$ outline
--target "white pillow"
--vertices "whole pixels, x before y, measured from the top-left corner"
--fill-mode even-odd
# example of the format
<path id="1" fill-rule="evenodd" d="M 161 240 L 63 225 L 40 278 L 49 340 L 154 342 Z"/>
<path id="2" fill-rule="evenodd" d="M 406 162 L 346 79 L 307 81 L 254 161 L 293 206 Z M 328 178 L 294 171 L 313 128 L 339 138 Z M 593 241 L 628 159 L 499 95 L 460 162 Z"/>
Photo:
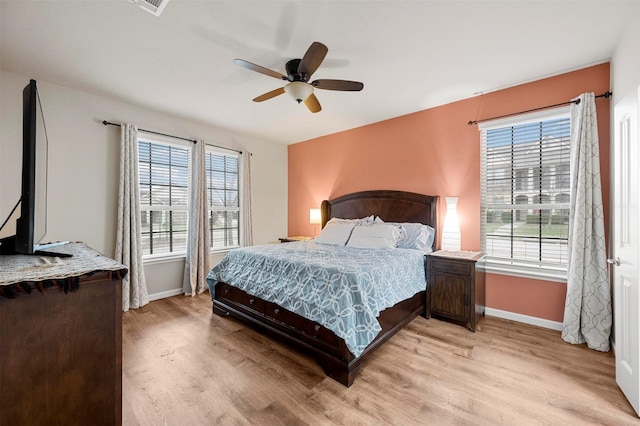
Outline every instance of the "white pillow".
<path id="1" fill-rule="evenodd" d="M 435 235 L 435 230 L 433 227 L 423 224 L 406 222 L 402 223 L 386 222 L 384 223 L 398 225 L 403 228 L 399 237 L 397 247 L 402 248 L 420 250 L 429 253 L 433 251 L 433 243 Z"/>
<path id="2" fill-rule="evenodd" d="M 361 225 L 374 223 L 375 221 L 375 217 L 374 215 L 370 215 L 361 219 Z"/>
<path id="3" fill-rule="evenodd" d="M 371 224 L 367 225 L 355 226 L 347 243 L 347 247 L 364 248 L 395 248 L 397 244 L 400 234 L 400 230 L 397 226 L 388 224 Z"/>
<path id="4" fill-rule="evenodd" d="M 398 247 L 403 248 L 414 249 L 431 252 L 435 233 L 435 229 L 430 226 L 418 223 L 401 223 L 406 233 L 405 238 L 398 242 Z"/>
<path id="5" fill-rule="evenodd" d="M 351 221 L 346 221 L 344 222 L 328 222 L 323 229 L 321 233 L 314 241 L 318 243 L 344 246 L 347 242 L 355 226 L 355 223 Z"/>
<path id="6" fill-rule="evenodd" d="M 361 225 L 374 222 L 374 216 L 372 215 L 367 217 L 355 219 L 351 219 L 339 218 L 335 217 L 330 219 L 327 223 L 327 224 L 332 223 L 341 223 L 350 222 L 355 224 L 353 225 Z"/>

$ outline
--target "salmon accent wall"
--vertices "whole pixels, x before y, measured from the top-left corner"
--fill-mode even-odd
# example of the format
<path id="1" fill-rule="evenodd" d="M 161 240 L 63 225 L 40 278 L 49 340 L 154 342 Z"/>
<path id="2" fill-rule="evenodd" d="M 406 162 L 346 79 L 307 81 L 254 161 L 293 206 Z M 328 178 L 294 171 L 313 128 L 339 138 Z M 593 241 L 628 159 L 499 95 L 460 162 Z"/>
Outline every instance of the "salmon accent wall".
<path id="1" fill-rule="evenodd" d="M 320 230 L 309 223 L 309 208 L 319 208 L 321 201 L 357 191 L 379 189 L 403 190 L 432 195 L 459 197 L 458 208 L 463 250 L 480 250 L 480 145 L 478 127 L 466 124 L 470 120 L 479 120 L 568 101 L 585 92 L 593 92 L 597 95 L 610 89 L 610 64 L 604 63 L 598 65 L 513 87 L 334 134 L 290 145 L 288 151 L 288 235 L 314 235 Z M 562 322 L 566 284 L 487 274 L 487 307 Z M 597 99 L 603 199 L 605 204 L 605 229 L 609 230 L 609 143 L 610 99 Z M 439 235 L 441 232 L 445 204 L 442 197 L 439 202 Z"/>
<path id="2" fill-rule="evenodd" d="M 566 284 L 554 282 L 486 273 L 486 280 L 492 284 L 486 286 L 486 302 L 488 307 L 554 321 L 562 322 L 566 295 Z"/>

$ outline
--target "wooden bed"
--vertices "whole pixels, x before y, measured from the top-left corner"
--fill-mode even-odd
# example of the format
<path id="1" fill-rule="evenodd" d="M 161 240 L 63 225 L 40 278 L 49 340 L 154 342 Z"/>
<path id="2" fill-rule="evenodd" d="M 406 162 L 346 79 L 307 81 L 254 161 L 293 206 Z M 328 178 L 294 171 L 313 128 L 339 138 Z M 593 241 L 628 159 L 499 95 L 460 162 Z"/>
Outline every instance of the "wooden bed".
<path id="1" fill-rule="evenodd" d="M 213 298 L 213 313 L 222 316 L 230 315 L 249 323 L 273 336 L 284 340 L 308 352 L 315 358 L 326 374 L 346 386 L 351 385 L 365 358 L 418 315 L 425 315 L 425 291 L 420 292 L 410 298 L 382 311 L 378 317 L 382 330 L 359 357 L 355 358 L 347 348 L 344 341 L 322 325 L 286 310 L 275 304 L 250 295 L 223 282 L 219 282 L 215 287 Z M 378 190 L 353 193 L 331 200 L 325 200 L 322 204 L 322 227 L 332 217 L 352 219 L 375 215 L 388 222 L 416 222 L 429 225 L 436 229 L 437 197 L 401 191 Z M 433 248 L 437 244 L 434 238 Z"/>

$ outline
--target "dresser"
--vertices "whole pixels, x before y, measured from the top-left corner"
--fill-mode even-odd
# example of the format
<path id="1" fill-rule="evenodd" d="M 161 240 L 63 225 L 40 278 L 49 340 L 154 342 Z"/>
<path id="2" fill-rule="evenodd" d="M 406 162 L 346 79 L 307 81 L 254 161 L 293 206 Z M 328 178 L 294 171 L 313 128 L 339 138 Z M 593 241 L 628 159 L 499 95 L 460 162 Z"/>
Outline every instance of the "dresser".
<path id="1" fill-rule="evenodd" d="M 432 316 L 461 325 L 465 326 L 472 331 L 476 331 L 476 326 L 481 316 L 484 316 L 485 306 L 485 288 L 484 255 L 479 252 L 463 251 L 459 252 L 449 251 L 436 251 L 427 256 L 428 283 L 427 288 L 426 315 L 427 319 Z"/>
<path id="2" fill-rule="evenodd" d="M 122 280 L 127 272 L 127 268 L 80 243 L 72 243 L 51 250 L 73 255 L 68 258 L 17 255 L 13 256 L 0 256 L 0 402 L 0 425 L 117 425 L 122 423 Z"/>

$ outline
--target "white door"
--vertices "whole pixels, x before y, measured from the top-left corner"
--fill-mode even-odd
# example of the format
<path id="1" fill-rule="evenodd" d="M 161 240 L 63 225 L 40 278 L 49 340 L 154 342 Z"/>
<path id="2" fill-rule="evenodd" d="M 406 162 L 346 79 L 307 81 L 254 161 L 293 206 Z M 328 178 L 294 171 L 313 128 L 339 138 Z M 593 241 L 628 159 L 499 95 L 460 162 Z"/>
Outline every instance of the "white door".
<path id="1" fill-rule="evenodd" d="M 640 165 L 638 105 L 640 87 L 625 96 L 614 106 L 614 204 L 613 217 L 614 221 L 613 250 L 612 257 L 609 261 L 613 268 L 614 318 L 616 361 L 616 381 L 636 412 L 640 415 L 640 329 L 639 254 L 640 237 L 638 221 L 640 223 L 639 204 L 640 184 L 639 173 Z"/>

